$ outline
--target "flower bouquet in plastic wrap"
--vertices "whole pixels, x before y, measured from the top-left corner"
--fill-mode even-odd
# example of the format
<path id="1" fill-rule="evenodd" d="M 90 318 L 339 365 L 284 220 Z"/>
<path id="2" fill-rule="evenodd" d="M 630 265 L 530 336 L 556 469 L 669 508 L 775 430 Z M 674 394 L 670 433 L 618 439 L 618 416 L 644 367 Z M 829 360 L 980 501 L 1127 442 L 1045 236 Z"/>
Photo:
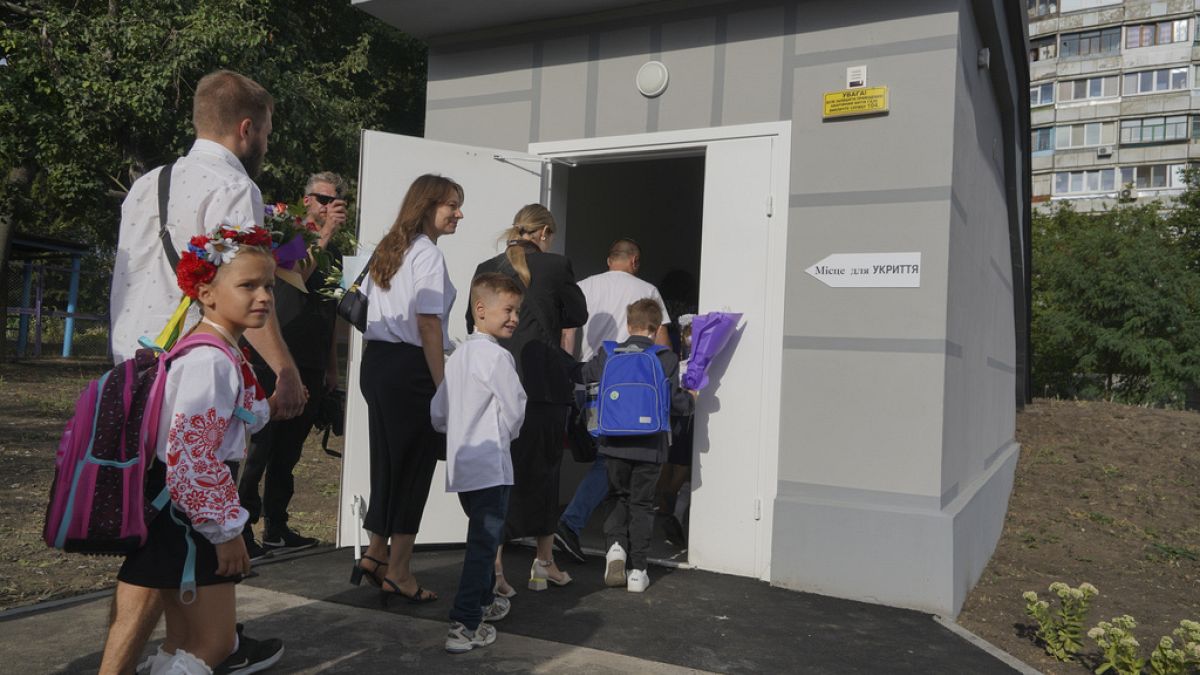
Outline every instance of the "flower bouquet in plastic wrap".
<path id="1" fill-rule="evenodd" d="M 686 372 L 683 376 L 681 383 L 684 389 L 701 390 L 709 384 L 708 369 L 726 347 L 737 330 L 738 324 L 742 317 L 742 313 L 718 312 L 711 312 L 695 316 L 691 321 L 691 332 L 692 344 Z"/>

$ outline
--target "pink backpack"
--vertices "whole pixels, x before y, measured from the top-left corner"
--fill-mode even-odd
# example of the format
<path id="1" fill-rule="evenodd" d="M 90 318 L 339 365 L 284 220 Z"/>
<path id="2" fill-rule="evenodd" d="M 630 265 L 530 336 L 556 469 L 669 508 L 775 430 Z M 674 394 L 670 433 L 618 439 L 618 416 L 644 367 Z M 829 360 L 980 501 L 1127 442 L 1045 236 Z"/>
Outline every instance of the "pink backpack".
<path id="1" fill-rule="evenodd" d="M 147 347 L 89 384 L 77 401 L 74 415 L 68 422 L 60 440 L 43 535 L 48 546 L 70 552 L 105 554 L 125 554 L 146 544 L 147 526 L 170 500 L 166 487 L 156 496 L 145 495 L 146 474 L 155 458 L 168 364 L 193 347 L 204 345 L 220 348 L 236 364 L 240 363 L 229 345 L 218 337 L 201 333 L 184 337 L 167 353 Z M 240 408 L 234 414 L 244 420 L 246 411 Z"/>

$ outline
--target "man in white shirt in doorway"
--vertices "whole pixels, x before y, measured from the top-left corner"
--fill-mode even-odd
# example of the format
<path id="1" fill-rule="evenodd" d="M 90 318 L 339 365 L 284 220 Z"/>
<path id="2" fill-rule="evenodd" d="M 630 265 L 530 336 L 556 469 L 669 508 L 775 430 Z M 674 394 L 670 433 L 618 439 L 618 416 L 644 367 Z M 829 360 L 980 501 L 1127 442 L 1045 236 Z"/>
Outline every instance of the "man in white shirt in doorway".
<path id="1" fill-rule="evenodd" d="M 165 231 L 175 252 L 185 249 L 191 237 L 205 233 L 220 223 L 264 225 L 263 197 L 252 179 L 261 169 L 272 127 L 273 98 L 261 85 L 238 73 L 221 69 L 203 77 L 197 84 L 193 102 L 193 124 L 197 137 L 188 154 L 175 162 L 171 175 Z M 123 204 L 110 303 L 112 349 L 116 363 L 132 357 L 142 336 L 156 337 L 183 298 L 160 236 L 158 185 L 161 167 L 142 176 L 133 184 Z M 163 610 L 156 590 L 118 582 L 100 673 L 130 673 Z M 302 412 L 306 396 L 297 369 L 283 341 L 273 312 L 265 327 L 246 331 L 246 337 L 278 375 L 274 399 L 277 418 L 291 418 Z M 239 634 L 238 648 L 230 657 L 253 664 L 274 656 L 266 653 L 279 641 L 258 641 Z M 182 329 L 189 330 L 199 319 L 199 311 L 193 307 Z M 174 651 L 179 636 L 168 635 L 161 650 Z"/>
<path id="2" fill-rule="evenodd" d="M 669 315 L 658 288 L 636 276 L 640 268 L 641 254 L 639 245 L 633 239 L 623 238 L 613 242 L 608 252 L 607 265 L 608 271 L 585 278 L 577 283 L 585 296 L 589 318 L 583 329 L 580 360 L 585 362 L 602 349 L 603 342 L 609 339 L 621 343 L 629 338 L 627 315 L 628 306 L 640 299 L 651 298 L 659 304 L 664 320 L 655 333 L 654 342 L 670 348 L 670 342 L 665 324 L 669 323 Z M 560 519 L 555 536 L 555 544 L 563 551 L 579 562 L 586 561 L 578 538 L 594 510 L 609 494 L 609 480 L 603 455 L 597 454 L 593 465 L 577 487 L 575 494 Z M 576 340 L 575 329 L 563 330 L 563 348 L 573 354 Z"/>

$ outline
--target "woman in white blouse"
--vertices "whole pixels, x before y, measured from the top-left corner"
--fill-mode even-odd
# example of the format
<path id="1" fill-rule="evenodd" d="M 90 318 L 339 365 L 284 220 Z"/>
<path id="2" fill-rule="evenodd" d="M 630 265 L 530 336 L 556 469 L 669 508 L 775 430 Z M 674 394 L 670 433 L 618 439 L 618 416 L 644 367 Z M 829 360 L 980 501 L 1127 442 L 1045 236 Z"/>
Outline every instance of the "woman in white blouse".
<path id="1" fill-rule="evenodd" d="M 404 198 L 399 215 L 374 252 L 363 288 L 369 300 L 360 377 L 361 390 L 368 407 L 370 448 L 371 490 L 364 526 L 370 533 L 370 543 L 351 579 L 355 584 L 365 575 L 383 590 L 385 600 L 397 596 L 418 604 L 438 599 L 436 594 L 422 588 L 409 570 L 413 547 L 444 436 L 434 431 L 430 419 L 430 403 L 444 375 L 444 352 L 450 348 L 446 319 L 456 294 L 436 240 L 456 231 L 464 198 L 462 187 L 448 178 L 425 174 L 414 181 Z"/>

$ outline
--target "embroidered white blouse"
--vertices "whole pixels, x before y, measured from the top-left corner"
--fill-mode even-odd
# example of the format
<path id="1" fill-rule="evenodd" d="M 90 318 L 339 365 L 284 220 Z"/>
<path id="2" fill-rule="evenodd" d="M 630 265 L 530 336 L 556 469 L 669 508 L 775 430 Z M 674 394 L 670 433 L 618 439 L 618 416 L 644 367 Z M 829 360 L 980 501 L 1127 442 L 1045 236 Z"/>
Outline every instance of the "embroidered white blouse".
<path id="1" fill-rule="evenodd" d="M 510 450 L 511 441 L 517 437 L 524 419 L 527 397 L 518 377 L 513 356 L 496 342 L 495 338 L 477 331 L 469 336 L 451 355 L 446 365 L 445 376 L 430 405 L 431 420 L 434 428 L 447 434 L 446 490 L 450 492 L 467 492 L 513 483 L 513 471 Z"/>
<path id="2" fill-rule="evenodd" d="M 215 545 L 239 537 L 249 514 L 240 504 L 236 484 L 225 461 L 243 461 L 246 455 L 248 435 L 262 428 L 269 419 L 269 406 L 244 359 L 238 366 L 223 352 L 212 346 L 197 346 L 172 361 L 167 372 L 159 429 L 157 456 L 166 465 L 166 482 L 174 507 L 187 515 L 196 531 Z M 257 420 L 251 425 L 234 415 L 237 407 L 251 411 Z"/>

